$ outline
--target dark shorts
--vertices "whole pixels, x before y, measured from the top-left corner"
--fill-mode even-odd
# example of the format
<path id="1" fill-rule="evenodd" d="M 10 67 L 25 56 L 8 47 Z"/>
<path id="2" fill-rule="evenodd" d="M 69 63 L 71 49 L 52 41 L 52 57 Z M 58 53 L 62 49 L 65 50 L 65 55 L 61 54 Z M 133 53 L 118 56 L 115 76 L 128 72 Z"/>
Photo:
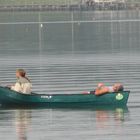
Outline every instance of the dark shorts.
<path id="1" fill-rule="evenodd" d="M 90 94 L 95 94 L 95 91 L 90 91 Z"/>

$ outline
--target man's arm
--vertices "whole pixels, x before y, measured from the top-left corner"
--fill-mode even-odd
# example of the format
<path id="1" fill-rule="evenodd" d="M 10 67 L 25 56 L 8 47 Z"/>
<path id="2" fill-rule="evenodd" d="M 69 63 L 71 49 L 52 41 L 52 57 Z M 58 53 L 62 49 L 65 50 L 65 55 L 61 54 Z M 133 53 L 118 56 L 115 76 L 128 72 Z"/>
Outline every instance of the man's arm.
<path id="1" fill-rule="evenodd" d="M 106 87 L 102 87 L 104 88 L 97 88 L 95 91 L 95 95 L 101 95 L 109 92 L 109 89 Z"/>

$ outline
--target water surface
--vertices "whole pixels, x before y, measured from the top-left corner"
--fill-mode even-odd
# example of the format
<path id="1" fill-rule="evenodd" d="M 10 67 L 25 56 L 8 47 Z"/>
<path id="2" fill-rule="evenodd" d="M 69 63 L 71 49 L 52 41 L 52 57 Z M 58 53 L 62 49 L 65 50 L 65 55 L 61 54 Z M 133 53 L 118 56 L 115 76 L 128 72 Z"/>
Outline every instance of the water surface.
<path id="1" fill-rule="evenodd" d="M 94 89 L 99 81 L 111 86 L 116 82 L 120 82 L 124 84 L 126 89 L 131 91 L 131 93 L 128 105 L 128 109 L 124 108 L 113 108 L 67 109 L 0 109 L 0 139 L 11 140 L 32 140 L 30 139 L 41 140 L 68 139 L 89 140 L 93 139 L 97 140 L 108 139 L 113 140 L 122 139 L 139 139 L 139 119 L 140 115 L 139 110 L 140 104 L 139 102 L 140 98 L 139 94 L 140 68 L 140 19 L 139 21 L 140 15 L 139 11 L 117 11 L 113 12 L 109 11 L 110 12 L 43 12 L 12 12 L 0 13 L 0 79 L 1 85 L 7 85 L 15 82 L 15 69 L 20 68 L 25 68 L 33 84 L 33 91 L 39 93 L 77 93 Z"/>

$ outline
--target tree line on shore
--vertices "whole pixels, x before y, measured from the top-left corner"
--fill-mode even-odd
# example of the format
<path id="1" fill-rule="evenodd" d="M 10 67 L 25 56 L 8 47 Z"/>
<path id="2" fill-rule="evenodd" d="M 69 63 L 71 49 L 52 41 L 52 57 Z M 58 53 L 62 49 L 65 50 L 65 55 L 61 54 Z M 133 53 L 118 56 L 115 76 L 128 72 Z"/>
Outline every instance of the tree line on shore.
<path id="1" fill-rule="evenodd" d="M 129 3 L 120 1 L 116 2 L 96 2 L 93 0 L 86 0 L 83 2 L 82 0 L 80 3 L 76 3 L 66 4 L 67 3 L 61 4 L 30 4 L 22 4 L 22 3 L 17 5 L 15 4 L 11 4 L 1 5 L 0 3 L 0 10 L 3 11 L 15 10 L 20 11 L 45 11 L 50 10 L 54 11 L 61 10 L 59 11 L 72 10 L 79 10 L 84 11 L 93 10 L 121 10 L 136 9 L 140 9 L 140 2 L 134 3 Z"/>

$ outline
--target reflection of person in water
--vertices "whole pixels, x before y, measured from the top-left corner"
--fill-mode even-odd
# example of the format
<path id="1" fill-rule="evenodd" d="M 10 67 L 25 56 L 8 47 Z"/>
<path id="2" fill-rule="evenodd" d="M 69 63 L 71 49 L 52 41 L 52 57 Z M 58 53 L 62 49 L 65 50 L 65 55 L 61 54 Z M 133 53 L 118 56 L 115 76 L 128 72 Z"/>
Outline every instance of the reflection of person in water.
<path id="1" fill-rule="evenodd" d="M 28 131 L 31 119 L 31 112 L 26 110 L 18 110 L 16 113 L 16 130 L 19 140 L 27 140 L 27 131 Z"/>
<path id="2" fill-rule="evenodd" d="M 104 128 L 106 123 L 108 123 L 109 117 L 109 116 L 108 112 L 103 110 L 99 110 L 99 112 L 97 109 L 96 114 L 97 127 L 102 128 Z"/>
<path id="3" fill-rule="evenodd" d="M 104 128 L 108 126 L 108 124 L 107 126 L 108 122 L 112 121 L 112 118 L 114 118 L 114 122 L 118 124 L 119 124 L 124 121 L 124 109 L 122 108 L 117 108 L 111 113 L 110 111 L 102 110 L 97 110 L 96 113 L 96 117 L 97 127 L 100 128 Z M 114 117 L 112 117 L 113 114 Z"/>

